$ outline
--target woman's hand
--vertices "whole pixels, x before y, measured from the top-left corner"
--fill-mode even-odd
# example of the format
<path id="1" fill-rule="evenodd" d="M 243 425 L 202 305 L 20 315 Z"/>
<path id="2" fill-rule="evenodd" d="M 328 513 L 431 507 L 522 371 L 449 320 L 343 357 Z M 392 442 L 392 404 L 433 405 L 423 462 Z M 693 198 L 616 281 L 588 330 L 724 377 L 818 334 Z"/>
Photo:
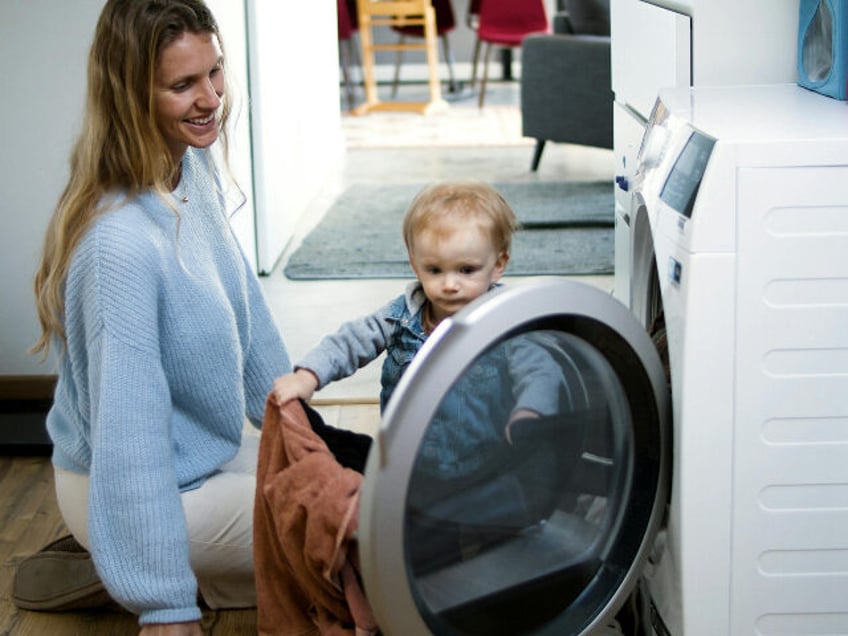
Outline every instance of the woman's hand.
<path id="1" fill-rule="evenodd" d="M 273 389 L 273 393 L 278 406 L 282 407 L 291 400 L 299 398 L 305 400 L 309 400 L 312 396 L 317 388 L 318 384 L 318 379 L 314 373 L 307 369 L 301 368 L 292 373 L 286 374 L 275 379 Z"/>
<path id="2" fill-rule="evenodd" d="M 151 624 L 142 626 L 139 636 L 203 636 L 203 631 L 199 622 L 194 622 L 163 624 Z"/>

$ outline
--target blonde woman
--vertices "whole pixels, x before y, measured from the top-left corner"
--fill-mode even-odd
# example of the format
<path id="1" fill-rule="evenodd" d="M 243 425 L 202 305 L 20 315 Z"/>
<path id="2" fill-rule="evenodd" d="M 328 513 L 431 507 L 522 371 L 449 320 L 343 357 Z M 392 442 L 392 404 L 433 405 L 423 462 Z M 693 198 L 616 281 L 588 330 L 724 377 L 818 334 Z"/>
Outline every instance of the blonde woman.
<path id="1" fill-rule="evenodd" d="M 214 18 L 202 0 L 107 0 L 99 19 L 89 59 L 85 121 L 71 158 L 71 175 L 50 224 L 34 290 L 43 333 L 34 350 L 46 354 L 52 346 L 59 352 L 58 384 L 47 424 L 52 441 L 57 495 L 63 518 L 76 540 L 91 552 L 96 569 L 111 597 L 139 616 L 143 634 L 201 634 L 199 596 L 210 608 L 255 606 L 252 555 L 252 525 L 257 437 L 242 435 L 245 416 L 258 426 L 273 379 L 290 370 L 289 358 L 261 289 L 229 226 L 221 175 L 209 151 L 217 141 L 226 148 L 225 126 L 230 106 L 221 38 Z"/>

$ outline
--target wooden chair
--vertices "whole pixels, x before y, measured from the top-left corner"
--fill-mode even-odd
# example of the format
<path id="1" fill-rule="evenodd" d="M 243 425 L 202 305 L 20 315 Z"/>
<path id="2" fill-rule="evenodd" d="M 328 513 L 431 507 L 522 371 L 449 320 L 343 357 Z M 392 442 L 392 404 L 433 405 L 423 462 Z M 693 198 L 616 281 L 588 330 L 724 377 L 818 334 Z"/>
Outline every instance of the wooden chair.
<path id="1" fill-rule="evenodd" d="M 437 37 L 441 40 L 444 57 L 447 64 L 449 76 L 448 92 L 452 93 L 458 90 L 454 69 L 453 58 L 448 37 L 449 32 L 455 29 L 456 22 L 452 4 L 452 0 L 431 0 L 435 13 Z M 419 39 L 425 37 L 423 26 L 396 26 L 392 29 L 399 34 L 399 43 L 403 43 L 407 37 L 417 38 Z M 400 80 L 400 71 L 403 60 L 403 49 L 397 51 L 394 79 L 392 87 L 392 97 L 396 96 Z"/>
<path id="2" fill-rule="evenodd" d="M 442 99 L 438 68 L 437 30 L 434 10 L 430 0 L 357 0 L 365 97 L 365 102 L 351 111 L 355 114 L 364 114 L 375 111 L 411 111 L 423 114 L 447 107 L 447 103 Z M 429 102 L 404 102 L 400 101 L 382 102 L 378 98 L 375 68 L 375 54 L 376 50 L 425 50 L 428 66 Z M 422 42 L 386 44 L 375 44 L 372 31 L 375 26 L 403 27 L 408 26 L 422 27 L 424 36 Z"/>

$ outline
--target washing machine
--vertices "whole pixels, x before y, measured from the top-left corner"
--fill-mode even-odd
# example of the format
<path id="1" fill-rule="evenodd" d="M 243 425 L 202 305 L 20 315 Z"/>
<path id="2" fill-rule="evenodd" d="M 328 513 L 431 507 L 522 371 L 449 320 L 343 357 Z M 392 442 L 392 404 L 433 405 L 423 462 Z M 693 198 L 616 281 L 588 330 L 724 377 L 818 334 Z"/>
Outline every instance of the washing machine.
<path id="1" fill-rule="evenodd" d="M 357 535 L 364 587 L 384 634 L 395 635 L 615 634 L 612 616 L 634 615 L 645 633 L 671 635 L 846 633 L 848 629 L 848 310 L 848 116 L 845 104 L 791 85 L 684 89 L 661 93 L 647 127 L 632 188 L 629 307 L 607 292 L 573 280 L 543 279 L 502 287 L 442 323 L 412 362 L 385 411 L 364 475 Z"/>
<path id="2" fill-rule="evenodd" d="M 627 607 L 658 533 L 667 504 L 671 464 L 670 412 L 667 382 L 658 348 L 627 307 L 606 290 L 573 280 L 545 278 L 498 288 L 440 324 L 411 363 L 386 408 L 366 466 L 361 495 L 357 536 L 365 591 L 383 633 L 394 636 L 428 635 L 621 634 L 613 618 Z"/>
<path id="3" fill-rule="evenodd" d="M 662 329 L 667 342 L 671 380 L 674 460 L 668 514 L 643 572 L 641 587 L 647 634 L 848 634 L 848 462 L 848 218 L 848 108 L 844 103 L 788 84 L 766 86 L 677 89 L 660 92 L 642 143 L 633 190 L 628 297 L 635 317 L 647 329 Z"/>

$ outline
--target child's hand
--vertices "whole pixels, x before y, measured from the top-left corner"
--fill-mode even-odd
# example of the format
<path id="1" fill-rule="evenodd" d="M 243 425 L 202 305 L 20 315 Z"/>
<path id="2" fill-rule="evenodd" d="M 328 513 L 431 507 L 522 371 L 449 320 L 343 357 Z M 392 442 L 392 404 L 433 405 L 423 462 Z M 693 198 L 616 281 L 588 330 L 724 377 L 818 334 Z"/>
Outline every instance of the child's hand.
<path id="1" fill-rule="evenodd" d="M 281 407 L 291 400 L 299 398 L 305 400 L 309 400 L 312 396 L 317 388 L 318 384 L 318 380 L 314 373 L 306 369 L 297 369 L 295 372 L 286 374 L 275 379 L 274 383 L 273 392 L 277 404 Z"/>
<path id="2" fill-rule="evenodd" d="M 539 413 L 533 410 L 525 408 L 520 408 L 513 412 L 505 428 L 505 436 L 508 443 L 512 445 L 514 444 L 513 437 L 513 432 L 512 428 L 513 424 L 522 420 L 528 420 L 537 419 L 541 416 Z"/>

